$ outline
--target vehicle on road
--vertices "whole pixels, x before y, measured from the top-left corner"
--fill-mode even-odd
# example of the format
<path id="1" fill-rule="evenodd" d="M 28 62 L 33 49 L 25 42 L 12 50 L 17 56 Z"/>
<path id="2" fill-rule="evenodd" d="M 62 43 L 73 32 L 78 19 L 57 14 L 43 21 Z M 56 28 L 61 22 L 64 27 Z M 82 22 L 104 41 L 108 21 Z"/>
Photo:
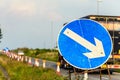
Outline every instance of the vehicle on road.
<path id="1" fill-rule="evenodd" d="M 113 70 L 117 68 L 113 67 L 116 66 L 117 63 L 118 67 L 120 66 L 120 16 L 113 16 L 99 15 L 87 15 L 89 16 L 85 16 L 79 19 L 89 19 L 94 20 L 98 22 L 106 28 L 110 34 L 111 38 L 112 38 L 113 46 L 113 50 L 109 59 L 107 62 L 107 65 L 105 64 L 100 67 L 105 70 L 103 70 L 104 73 L 108 71 L 107 69 L 109 68 L 111 75 L 113 71 Z M 58 61 L 59 61 L 61 65 L 59 66 L 62 68 L 68 69 L 72 69 L 75 67 L 72 66 L 64 60 L 64 58 L 59 52 L 58 55 L 59 56 Z M 65 25 L 68 23 L 63 24 Z"/>

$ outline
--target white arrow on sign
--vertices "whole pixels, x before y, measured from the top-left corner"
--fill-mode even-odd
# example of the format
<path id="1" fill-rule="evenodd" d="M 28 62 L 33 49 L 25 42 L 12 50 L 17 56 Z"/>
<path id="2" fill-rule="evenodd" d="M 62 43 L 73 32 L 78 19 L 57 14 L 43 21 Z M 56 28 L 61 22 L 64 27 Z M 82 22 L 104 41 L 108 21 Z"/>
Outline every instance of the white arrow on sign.
<path id="1" fill-rule="evenodd" d="M 94 58 L 105 57 L 105 55 L 102 42 L 96 38 L 94 38 L 96 45 L 93 44 L 82 37 L 71 30 L 67 28 L 66 29 L 64 32 L 64 34 L 75 41 L 83 46 L 91 51 L 92 52 L 84 53 L 85 56 L 91 59 Z"/>

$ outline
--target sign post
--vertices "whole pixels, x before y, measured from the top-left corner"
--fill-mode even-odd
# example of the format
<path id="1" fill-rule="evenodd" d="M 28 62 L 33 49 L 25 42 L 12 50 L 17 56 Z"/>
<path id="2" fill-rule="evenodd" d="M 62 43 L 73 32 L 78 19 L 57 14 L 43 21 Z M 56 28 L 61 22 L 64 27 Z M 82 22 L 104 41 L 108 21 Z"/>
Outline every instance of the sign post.
<path id="1" fill-rule="evenodd" d="M 88 75 L 87 71 L 84 72 L 84 76 L 83 80 L 88 80 Z"/>
<path id="2" fill-rule="evenodd" d="M 58 48 L 61 55 L 62 55 L 66 62 L 68 62 L 68 63 L 76 68 L 86 70 L 94 69 L 99 67 L 105 63 L 109 58 L 112 50 L 112 41 L 108 31 L 100 24 L 98 22 L 88 19 L 78 19 L 80 20 L 75 20 L 65 25 L 61 30 L 58 36 Z"/>

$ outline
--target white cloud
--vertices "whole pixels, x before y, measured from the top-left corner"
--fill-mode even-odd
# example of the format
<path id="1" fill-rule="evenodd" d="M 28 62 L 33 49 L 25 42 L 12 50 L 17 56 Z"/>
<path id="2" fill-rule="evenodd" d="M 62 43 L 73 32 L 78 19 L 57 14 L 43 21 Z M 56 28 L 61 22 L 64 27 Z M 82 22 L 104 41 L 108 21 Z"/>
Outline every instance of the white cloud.
<path id="1" fill-rule="evenodd" d="M 61 15 L 57 12 L 58 8 L 58 2 L 54 0 L 52 1 L 50 1 L 46 0 L 48 1 L 42 0 L 41 0 L 39 4 L 38 11 L 39 11 L 39 15 L 42 17 L 47 18 L 50 20 L 54 21 L 58 21 L 58 20 L 62 19 L 62 15 Z"/>
<path id="2" fill-rule="evenodd" d="M 5 0 L 0 0 L 0 7 L 4 5 L 4 3 L 8 2 Z"/>
<path id="3" fill-rule="evenodd" d="M 58 3 L 59 5 L 58 1 L 54 0 L 50 1 L 52 0 L 48 1 L 50 0 L 35 0 L 37 1 L 31 0 L 12 0 L 10 1 L 6 0 L 2 1 L 4 0 L 0 0 L 0 4 L 3 6 L 0 6 L 1 7 L 3 8 L 1 9 L 3 13 L 6 13 L 2 15 L 6 15 L 5 14 L 8 16 L 12 15 L 14 17 L 24 17 L 22 18 L 27 17 L 31 17 L 29 16 L 33 17 L 37 16 L 38 17 L 42 19 L 43 19 L 43 18 L 48 20 L 57 21 L 61 19 L 62 19 L 62 15 L 56 11 L 58 11 Z"/>
<path id="4" fill-rule="evenodd" d="M 10 2 L 12 3 L 9 4 L 9 12 L 12 14 L 19 16 L 32 16 L 36 14 L 36 6 L 34 2 L 29 2 L 31 1 L 25 2 L 26 1 L 16 0 L 17 1 L 14 0 Z"/>
<path id="5" fill-rule="evenodd" d="M 49 12 L 48 14 L 48 18 L 52 21 L 58 21 L 62 19 L 62 16 L 56 12 L 52 11 L 54 12 Z"/>

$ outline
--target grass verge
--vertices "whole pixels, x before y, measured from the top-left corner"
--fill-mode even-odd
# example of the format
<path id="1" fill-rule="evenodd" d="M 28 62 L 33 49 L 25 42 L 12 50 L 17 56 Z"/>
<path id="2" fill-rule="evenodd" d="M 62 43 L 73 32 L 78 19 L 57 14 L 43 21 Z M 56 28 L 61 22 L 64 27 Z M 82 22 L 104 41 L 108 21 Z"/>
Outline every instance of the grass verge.
<path id="1" fill-rule="evenodd" d="M 120 73 L 120 69 L 116 69 L 113 71 Z"/>
<path id="2" fill-rule="evenodd" d="M 58 60 L 58 52 L 45 52 L 47 53 L 42 53 L 37 55 L 36 57 L 39 58 L 51 61 L 53 61 L 57 62 Z"/>
<path id="3" fill-rule="evenodd" d="M 2 71 L 0 69 L 0 80 L 6 80 Z"/>
<path id="4" fill-rule="evenodd" d="M 56 71 L 53 70 L 49 68 L 44 69 L 41 67 L 33 67 L 25 63 L 16 61 L 15 60 L 11 60 L 7 57 L 3 55 L 0 55 L 0 63 L 7 71 L 9 75 L 11 80 L 65 80 L 65 78 L 56 74 Z"/>

